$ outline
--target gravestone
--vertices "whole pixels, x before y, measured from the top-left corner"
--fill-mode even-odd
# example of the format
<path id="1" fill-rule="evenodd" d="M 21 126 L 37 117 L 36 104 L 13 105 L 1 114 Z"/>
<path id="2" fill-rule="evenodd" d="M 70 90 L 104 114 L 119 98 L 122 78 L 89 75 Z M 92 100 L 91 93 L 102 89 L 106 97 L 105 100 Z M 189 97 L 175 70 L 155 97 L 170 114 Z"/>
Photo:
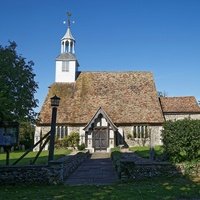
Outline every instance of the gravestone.
<path id="1" fill-rule="evenodd" d="M 4 151 L 3 147 L 0 147 L 0 153 L 4 153 Z"/>
<path id="2" fill-rule="evenodd" d="M 24 151 L 25 151 L 25 145 L 21 145 L 21 150 Z"/>

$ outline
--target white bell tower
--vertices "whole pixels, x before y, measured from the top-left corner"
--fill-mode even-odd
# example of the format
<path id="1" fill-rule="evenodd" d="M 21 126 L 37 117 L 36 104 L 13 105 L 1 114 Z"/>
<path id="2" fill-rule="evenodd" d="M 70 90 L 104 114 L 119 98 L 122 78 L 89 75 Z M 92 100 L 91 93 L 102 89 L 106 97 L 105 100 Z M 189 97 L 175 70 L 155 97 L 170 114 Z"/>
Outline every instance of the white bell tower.
<path id="1" fill-rule="evenodd" d="M 71 83 L 76 81 L 77 73 L 77 69 L 79 65 L 75 55 L 75 40 L 73 36 L 72 35 L 70 28 L 70 18 L 71 14 L 69 12 L 67 13 L 68 17 L 68 25 L 67 30 L 65 34 L 61 40 L 61 53 L 56 59 L 56 65 L 55 82 L 62 82 Z"/>

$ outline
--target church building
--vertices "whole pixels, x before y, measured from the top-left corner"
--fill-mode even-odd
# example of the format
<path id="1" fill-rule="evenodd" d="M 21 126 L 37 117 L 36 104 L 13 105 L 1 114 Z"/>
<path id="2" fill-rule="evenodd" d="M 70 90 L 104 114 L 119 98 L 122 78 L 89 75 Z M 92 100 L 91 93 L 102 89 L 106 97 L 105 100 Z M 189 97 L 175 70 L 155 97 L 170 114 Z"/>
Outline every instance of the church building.
<path id="1" fill-rule="evenodd" d="M 35 143 L 44 135 L 50 131 L 51 115 L 52 110 L 49 99 L 55 95 L 61 99 L 57 114 L 56 135 L 57 139 L 61 139 L 73 132 L 78 132 L 80 136 L 80 144 L 84 143 L 90 152 L 99 151 L 107 151 L 116 146 L 123 145 L 127 146 L 146 145 L 152 144 L 161 146 L 162 142 L 161 134 L 162 126 L 165 120 L 175 120 L 187 118 L 196 119 L 200 119 L 200 108 L 195 98 L 191 96 L 181 97 L 158 97 L 153 75 L 151 72 L 140 72 L 134 71 L 130 72 L 82 72 L 78 71 L 79 63 L 75 54 L 75 40 L 71 32 L 69 22 L 67 30 L 61 41 L 61 50 L 60 55 L 56 58 L 55 71 L 55 82 L 51 85 L 41 110 L 35 132 Z M 46 149 L 49 149 L 47 144 Z"/>

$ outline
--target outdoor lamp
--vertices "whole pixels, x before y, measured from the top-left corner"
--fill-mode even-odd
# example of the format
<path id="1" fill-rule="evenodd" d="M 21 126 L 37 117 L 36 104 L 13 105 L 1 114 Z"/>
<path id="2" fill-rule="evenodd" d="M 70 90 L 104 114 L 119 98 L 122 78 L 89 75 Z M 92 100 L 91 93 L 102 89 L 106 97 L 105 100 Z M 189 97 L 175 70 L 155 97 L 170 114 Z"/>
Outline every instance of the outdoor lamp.
<path id="1" fill-rule="evenodd" d="M 54 95 L 51 99 L 50 97 L 51 101 L 52 111 L 51 128 L 49 148 L 49 154 L 48 161 L 52 161 L 54 158 L 54 153 L 55 137 L 56 124 L 57 112 L 57 107 L 59 106 L 60 98 L 55 95 L 55 97 Z"/>
<path id="2" fill-rule="evenodd" d="M 51 101 L 51 106 L 54 107 L 58 107 L 59 106 L 60 98 L 55 95 L 55 97 L 54 95 L 51 99 L 50 97 Z"/>

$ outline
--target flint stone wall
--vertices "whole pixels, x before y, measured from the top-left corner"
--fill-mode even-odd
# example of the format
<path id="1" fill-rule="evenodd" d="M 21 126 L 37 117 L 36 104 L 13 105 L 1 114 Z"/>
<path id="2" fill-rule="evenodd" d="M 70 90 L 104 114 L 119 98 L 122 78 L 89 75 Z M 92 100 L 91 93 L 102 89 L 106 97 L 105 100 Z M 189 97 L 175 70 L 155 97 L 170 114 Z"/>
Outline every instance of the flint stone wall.
<path id="1" fill-rule="evenodd" d="M 20 166 L 16 166 L 0 167 L 0 185 L 16 185 L 20 183 L 25 184 L 62 184 L 67 177 L 89 156 L 89 151 L 84 151 L 86 152 L 80 152 L 74 155 L 64 157 L 56 161 L 52 161 L 47 165 L 38 165 Z"/>
<path id="2" fill-rule="evenodd" d="M 189 168 L 184 164 L 179 164 L 173 165 L 169 163 L 165 162 L 161 162 L 143 163 L 134 163 L 133 161 L 129 161 L 121 160 L 120 163 L 120 171 L 118 168 L 118 175 L 121 180 L 130 180 L 130 179 L 134 180 L 150 178 L 155 177 L 170 177 L 180 175 L 188 175 L 192 177 L 200 177 L 200 163 L 194 165 Z"/>
<path id="3" fill-rule="evenodd" d="M 122 180 L 133 180 L 150 178 L 160 176 L 166 177 L 170 177 L 180 175 L 185 175 L 196 178 L 200 177 L 200 162 L 196 163 L 184 163 L 176 164 L 174 165 L 168 162 L 165 162 L 153 161 L 149 159 L 140 158 L 132 153 L 130 153 L 112 152 L 111 157 L 115 168 L 119 178 Z"/>

